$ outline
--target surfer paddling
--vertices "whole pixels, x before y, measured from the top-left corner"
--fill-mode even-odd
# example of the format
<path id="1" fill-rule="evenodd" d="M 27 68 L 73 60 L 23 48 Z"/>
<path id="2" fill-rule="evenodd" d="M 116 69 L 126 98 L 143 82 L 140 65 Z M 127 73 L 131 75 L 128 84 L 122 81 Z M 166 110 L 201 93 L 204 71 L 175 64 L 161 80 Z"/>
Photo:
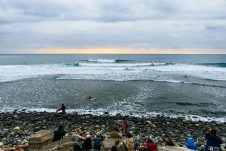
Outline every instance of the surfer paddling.
<path id="1" fill-rule="evenodd" d="M 88 99 L 90 101 L 95 101 L 97 99 L 94 97 L 89 96 Z"/>

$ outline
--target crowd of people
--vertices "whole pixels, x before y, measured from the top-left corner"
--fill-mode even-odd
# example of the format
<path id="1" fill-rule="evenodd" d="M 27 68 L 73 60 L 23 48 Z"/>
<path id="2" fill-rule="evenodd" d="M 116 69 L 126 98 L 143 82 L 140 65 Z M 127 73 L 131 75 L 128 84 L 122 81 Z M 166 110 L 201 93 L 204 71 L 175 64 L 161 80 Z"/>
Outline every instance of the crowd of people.
<path id="1" fill-rule="evenodd" d="M 111 151 L 157 151 L 157 144 L 154 139 L 150 136 L 148 136 L 144 139 L 141 139 L 146 141 L 142 143 L 140 138 L 138 136 L 134 138 L 131 133 L 128 132 L 129 125 L 129 121 L 128 116 L 124 116 L 122 121 L 114 121 L 117 126 L 113 128 L 111 132 L 109 133 L 109 137 L 113 138 L 117 138 L 114 145 L 112 146 Z M 217 134 L 217 130 L 211 129 L 213 130 L 208 130 L 205 135 L 206 141 L 207 139 L 206 144 L 204 147 L 198 148 L 194 138 L 192 136 L 188 136 L 185 140 L 185 146 L 189 149 L 196 151 L 196 150 L 203 151 L 221 151 L 221 144 L 223 143 L 221 139 Z M 75 151 L 89 151 L 93 149 L 94 150 L 99 151 L 101 150 L 102 142 L 105 138 L 101 135 L 101 131 L 97 131 L 95 137 L 92 137 L 88 132 L 85 137 L 81 136 L 77 133 L 76 132 L 76 136 L 81 140 L 79 141 L 84 142 L 80 144 L 76 144 L 74 148 Z M 63 126 L 59 126 L 58 130 L 54 131 L 54 136 L 53 141 L 56 141 L 61 139 L 64 137 L 65 133 Z M 166 145 L 171 146 L 175 145 L 171 138 L 172 137 L 166 137 L 164 138 L 163 139 Z M 65 114 L 66 112 L 66 108 L 64 104 L 62 104 L 62 106 L 56 111 Z"/>

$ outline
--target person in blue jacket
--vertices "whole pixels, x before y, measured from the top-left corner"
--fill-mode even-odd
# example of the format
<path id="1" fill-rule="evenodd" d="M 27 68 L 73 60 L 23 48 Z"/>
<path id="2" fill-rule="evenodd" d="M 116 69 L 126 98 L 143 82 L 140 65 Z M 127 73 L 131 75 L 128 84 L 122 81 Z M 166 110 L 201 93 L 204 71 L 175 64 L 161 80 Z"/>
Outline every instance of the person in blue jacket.
<path id="1" fill-rule="evenodd" d="M 193 137 L 192 136 L 188 136 L 186 139 L 186 140 L 185 144 L 187 148 L 195 151 L 197 150 L 197 144 L 195 142 Z"/>
<path id="2" fill-rule="evenodd" d="M 101 143 L 103 139 L 103 137 L 102 137 L 100 132 L 96 132 L 96 137 L 94 139 L 94 150 L 100 151 L 101 149 Z"/>

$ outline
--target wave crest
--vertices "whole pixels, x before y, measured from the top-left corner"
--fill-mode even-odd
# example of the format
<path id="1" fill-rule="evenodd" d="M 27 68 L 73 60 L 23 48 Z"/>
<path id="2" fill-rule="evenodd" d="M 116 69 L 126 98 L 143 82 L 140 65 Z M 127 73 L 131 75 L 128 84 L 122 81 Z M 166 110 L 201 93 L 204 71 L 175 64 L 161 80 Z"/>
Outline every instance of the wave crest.
<path id="1" fill-rule="evenodd" d="M 221 67 L 226 68 L 226 63 L 202 63 L 199 65 L 210 66 L 217 67 Z"/>

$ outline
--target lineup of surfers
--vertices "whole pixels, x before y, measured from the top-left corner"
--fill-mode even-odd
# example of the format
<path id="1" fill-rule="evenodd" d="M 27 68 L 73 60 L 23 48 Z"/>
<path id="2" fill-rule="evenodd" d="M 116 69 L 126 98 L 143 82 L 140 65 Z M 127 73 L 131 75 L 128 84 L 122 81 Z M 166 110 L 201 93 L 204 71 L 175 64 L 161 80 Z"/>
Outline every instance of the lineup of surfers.
<path id="1" fill-rule="evenodd" d="M 125 135 L 127 137 L 126 141 L 119 141 L 121 140 L 116 141 L 114 145 L 112 146 L 111 151 L 139 151 L 137 150 L 144 151 L 157 151 L 157 145 L 153 138 L 151 137 L 147 137 L 146 140 L 146 145 L 141 145 L 142 143 L 139 138 L 134 139 L 132 135 L 128 132 L 129 124 L 129 116 L 125 116 L 122 121 L 115 121 L 115 123 L 116 127 L 109 133 L 111 138 L 121 138 Z M 95 136 L 93 139 L 89 133 L 84 137 L 79 135 L 80 134 L 76 134 L 80 139 L 83 143 L 82 146 L 78 145 L 79 144 L 75 145 L 75 150 L 78 151 L 88 151 L 92 149 L 97 150 L 97 151 L 101 150 L 101 143 L 104 139 L 105 138 L 101 135 L 101 131 L 97 131 Z M 206 141 L 207 139 L 206 145 L 202 148 L 198 150 L 202 151 L 221 151 L 221 146 L 222 142 L 221 138 L 217 135 L 217 131 L 214 129 L 210 130 L 208 130 L 205 135 Z M 196 151 L 197 149 L 197 143 L 196 145 L 195 140 L 192 136 L 188 136 L 185 142 L 185 146 L 189 149 Z M 63 126 L 59 126 L 58 130 L 54 131 L 54 137 L 53 141 L 56 141 L 61 139 L 64 137 L 65 133 Z M 171 138 L 170 137 L 166 137 L 162 140 L 164 140 L 165 144 L 170 146 L 174 146 L 174 144 Z M 66 107 L 63 103 L 60 108 L 55 112 L 57 112 L 65 114 L 66 112 Z M 89 96 L 88 99 L 94 100 L 97 98 Z"/>

